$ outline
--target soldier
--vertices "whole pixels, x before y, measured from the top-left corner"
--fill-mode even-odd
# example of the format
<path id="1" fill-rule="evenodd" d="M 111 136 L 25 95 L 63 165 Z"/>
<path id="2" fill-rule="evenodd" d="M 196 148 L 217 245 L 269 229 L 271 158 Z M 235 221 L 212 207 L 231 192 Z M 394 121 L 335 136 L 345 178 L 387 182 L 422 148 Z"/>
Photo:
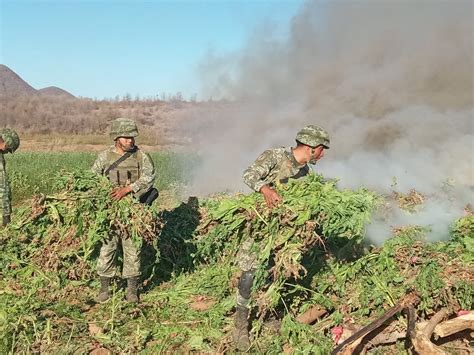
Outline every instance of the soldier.
<path id="1" fill-rule="evenodd" d="M 6 164 L 4 154 L 8 153 L 12 153 L 16 151 L 20 144 L 20 140 L 18 134 L 14 130 L 7 128 L 0 130 L 0 213 L 0 217 L 2 222 L 2 226 L 6 226 L 10 222 L 11 214 L 11 192 L 7 175 L 6 168 Z"/>
<path id="2" fill-rule="evenodd" d="M 296 136 L 296 148 L 277 148 L 264 151 L 253 164 L 246 169 L 243 174 L 243 181 L 253 190 L 262 193 L 268 207 L 272 208 L 278 205 L 282 199 L 273 187 L 277 183 L 286 183 L 289 178 L 297 179 L 306 175 L 311 171 L 307 163 L 314 164 L 324 156 L 324 150 L 329 148 L 330 141 L 328 133 L 321 128 L 313 125 L 308 125 L 299 131 Z M 254 274 L 257 267 L 257 255 L 250 250 L 254 240 L 250 239 L 243 243 L 237 256 L 239 267 L 242 272 L 238 285 L 235 320 L 234 341 L 238 349 L 245 350 L 250 347 L 249 332 L 249 306 Z"/>
<path id="3" fill-rule="evenodd" d="M 110 196 L 115 200 L 120 200 L 129 194 L 140 200 L 152 191 L 155 178 L 155 170 L 153 162 L 150 156 L 139 149 L 135 144 L 135 139 L 138 135 L 138 130 L 134 121 L 127 118 L 118 118 L 111 123 L 110 137 L 114 140 L 115 144 L 99 154 L 91 170 L 99 175 L 107 176 L 116 187 L 111 191 Z M 109 287 L 116 270 L 114 260 L 119 242 L 121 243 L 123 251 L 123 266 L 122 277 L 127 279 L 126 300 L 132 302 L 138 302 L 138 284 L 140 272 L 140 261 L 139 251 L 133 244 L 131 238 L 124 238 L 112 230 L 110 236 L 102 245 L 97 265 L 97 271 L 100 278 L 101 286 L 97 301 L 104 302 L 110 298 Z"/>

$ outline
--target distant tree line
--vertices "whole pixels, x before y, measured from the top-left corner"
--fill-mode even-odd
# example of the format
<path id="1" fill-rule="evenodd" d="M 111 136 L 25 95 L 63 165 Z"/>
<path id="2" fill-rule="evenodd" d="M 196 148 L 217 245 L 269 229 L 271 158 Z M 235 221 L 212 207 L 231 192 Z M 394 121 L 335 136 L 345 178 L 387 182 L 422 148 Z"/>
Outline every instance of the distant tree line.
<path id="1" fill-rule="evenodd" d="M 0 96 L 1 126 L 8 126 L 17 128 L 24 132 L 45 134 L 54 133 L 83 134 L 105 133 L 110 121 L 121 116 L 133 117 L 140 125 L 151 126 L 166 121 L 171 112 L 203 104 L 190 101 L 184 101 L 181 94 L 177 93 L 173 96 L 150 97 L 142 98 L 138 96 L 132 99 L 131 95 L 118 96 L 113 99 L 105 99 L 101 100 L 84 98 L 74 98 L 54 96 Z"/>
<path id="2" fill-rule="evenodd" d="M 171 93 L 162 92 L 161 94 L 157 95 L 145 96 L 141 96 L 138 94 L 134 95 L 127 93 L 121 96 L 117 95 L 113 98 L 107 98 L 103 100 L 107 101 L 122 102 L 120 101 L 128 102 L 134 101 L 147 102 L 153 102 L 155 103 L 160 102 L 177 103 L 186 102 L 190 102 L 194 103 L 197 102 L 197 94 L 191 94 L 187 100 L 181 92 Z"/>

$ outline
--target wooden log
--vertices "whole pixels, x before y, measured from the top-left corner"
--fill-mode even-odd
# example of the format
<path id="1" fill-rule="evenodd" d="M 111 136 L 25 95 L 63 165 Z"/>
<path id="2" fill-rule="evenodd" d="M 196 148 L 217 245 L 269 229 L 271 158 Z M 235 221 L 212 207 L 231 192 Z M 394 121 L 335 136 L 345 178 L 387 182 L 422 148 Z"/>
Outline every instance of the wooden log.
<path id="1" fill-rule="evenodd" d="M 386 328 L 374 337 L 369 340 L 369 335 L 362 339 L 367 339 L 367 349 L 380 345 L 389 344 L 399 341 L 398 340 L 406 338 L 405 332 L 396 331 L 392 328 Z M 358 331 L 362 329 L 363 327 L 355 325 L 350 324 L 343 327 L 344 331 L 340 343 L 341 343 L 347 339 Z"/>
<path id="2" fill-rule="evenodd" d="M 352 353 L 345 350 L 352 351 L 360 344 L 362 340 L 365 336 L 381 326 L 389 319 L 402 310 L 406 308 L 419 302 L 419 297 L 412 293 L 405 296 L 398 304 L 391 308 L 380 317 L 371 323 L 354 334 L 334 349 L 331 354 L 334 355 L 339 353 L 342 354 L 350 354 Z"/>
<path id="3" fill-rule="evenodd" d="M 447 313 L 447 309 L 443 308 L 434 315 L 429 321 L 427 325 L 423 331 L 423 335 L 427 338 L 430 339 L 433 332 L 435 327 L 446 317 Z"/>
<path id="4" fill-rule="evenodd" d="M 360 352 L 364 354 L 366 349 L 381 345 L 394 343 L 401 339 L 405 338 L 412 343 L 418 353 L 422 354 L 446 354 L 442 349 L 431 342 L 430 339 L 433 334 L 440 337 L 446 337 L 461 331 L 468 329 L 474 330 L 474 311 L 443 322 L 440 321 L 446 316 L 446 310 L 440 311 L 428 321 L 417 323 L 415 328 L 416 316 L 414 305 L 407 306 L 408 326 L 406 334 L 402 332 L 384 331 L 377 335 L 372 339 L 367 342 L 367 346 Z M 344 346 L 344 343 L 348 343 L 347 340 L 363 333 L 364 328 L 353 325 L 344 327 L 344 334 L 348 333 L 347 337 L 342 342 L 340 346 Z M 349 355 L 354 353 L 368 333 L 347 345 L 337 354 L 341 355 Z"/>
<path id="5" fill-rule="evenodd" d="M 435 334 L 440 337 L 446 337 L 461 331 L 468 329 L 474 330 L 474 313 L 471 314 L 460 316 L 437 325 L 434 330 Z"/>
<path id="6" fill-rule="evenodd" d="M 408 321 L 406 334 L 405 345 L 405 349 L 410 350 L 413 348 L 412 345 L 412 340 L 414 339 L 415 335 L 416 323 L 417 315 L 415 309 L 413 305 L 411 305 L 406 309 L 407 315 L 407 321 Z"/>
<path id="7" fill-rule="evenodd" d="M 406 332 L 396 331 L 395 332 L 391 331 L 389 332 L 383 332 L 379 334 L 369 341 L 368 342 L 368 346 L 366 347 L 370 348 L 381 345 L 390 344 L 394 343 L 401 339 L 404 339 L 406 336 Z"/>
<path id="8" fill-rule="evenodd" d="M 357 347 L 359 346 L 363 339 L 363 337 L 361 337 L 357 339 L 353 341 L 353 342 L 346 346 L 338 353 L 341 355 L 352 355 Z M 365 353 L 364 349 L 362 352 Z"/>
<path id="9" fill-rule="evenodd" d="M 417 334 L 413 340 L 412 338 L 412 343 L 417 353 L 423 355 L 446 355 L 446 352 L 442 350 L 442 349 L 431 342 L 430 340 L 423 336 L 419 334 Z"/>
<path id="10" fill-rule="evenodd" d="M 434 344 L 430 341 L 431 336 L 436 325 L 440 323 L 447 314 L 447 309 L 443 308 L 433 316 L 430 320 L 422 330 L 418 329 L 415 333 L 415 337 L 411 340 L 416 352 L 420 354 L 444 355 L 447 353 L 439 347 Z"/>
<path id="11" fill-rule="evenodd" d="M 435 326 L 433 333 L 437 336 L 443 338 L 468 329 L 474 330 L 474 311 L 470 311 L 469 313 L 454 318 L 440 323 Z M 422 331 L 427 327 L 428 321 L 417 323 L 417 327 L 419 331 Z"/>
<path id="12" fill-rule="evenodd" d="M 296 318 L 296 321 L 303 324 L 311 324 L 326 314 L 327 314 L 327 310 L 321 306 L 319 305 L 315 305 Z"/>

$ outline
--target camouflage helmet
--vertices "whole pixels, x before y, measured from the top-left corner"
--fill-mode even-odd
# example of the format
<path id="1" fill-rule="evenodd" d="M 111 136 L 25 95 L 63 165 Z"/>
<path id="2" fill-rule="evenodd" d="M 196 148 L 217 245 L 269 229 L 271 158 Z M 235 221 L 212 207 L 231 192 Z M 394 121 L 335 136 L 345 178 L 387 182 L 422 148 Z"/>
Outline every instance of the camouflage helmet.
<path id="1" fill-rule="evenodd" d="M 16 151 L 20 145 L 20 139 L 17 133 L 12 129 L 8 128 L 5 128 L 0 130 L 0 136 L 2 139 L 6 144 L 6 148 L 8 152 L 12 153 Z"/>
<path id="2" fill-rule="evenodd" d="M 328 149 L 330 143 L 329 134 L 323 129 L 317 126 L 313 125 L 308 125 L 299 131 L 296 136 L 296 140 L 301 143 L 314 148 L 319 145 L 323 145 L 324 147 Z"/>
<path id="3" fill-rule="evenodd" d="M 138 137 L 138 129 L 136 123 L 132 120 L 128 118 L 117 118 L 116 120 L 112 121 L 110 129 L 110 137 L 114 140 L 120 137 Z"/>

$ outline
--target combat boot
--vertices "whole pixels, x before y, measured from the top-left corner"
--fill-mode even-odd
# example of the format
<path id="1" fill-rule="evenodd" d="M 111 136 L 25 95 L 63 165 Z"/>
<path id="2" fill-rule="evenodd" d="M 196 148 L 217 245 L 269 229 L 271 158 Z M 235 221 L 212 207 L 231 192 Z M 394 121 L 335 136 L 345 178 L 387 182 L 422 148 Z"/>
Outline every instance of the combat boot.
<path id="1" fill-rule="evenodd" d="M 127 281 L 126 300 L 130 302 L 138 303 L 139 299 L 138 298 L 138 277 L 127 278 Z"/>
<path id="2" fill-rule="evenodd" d="M 96 299 L 97 302 L 101 303 L 105 302 L 110 298 L 109 287 L 112 279 L 110 278 L 104 277 L 100 277 L 100 281 L 101 285 L 98 297 Z"/>
<path id="3" fill-rule="evenodd" d="M 247 351 L 250 347 L 250 341 L 248 328 L 249 326 L 248 316 L 249 314 L 249 309 L 245 307 L 237 305 L 236 309 L 235 318 L 235 328 L 233 333 L 233 337 L 234 343 L 237 349 L 243 351 Z"/>

